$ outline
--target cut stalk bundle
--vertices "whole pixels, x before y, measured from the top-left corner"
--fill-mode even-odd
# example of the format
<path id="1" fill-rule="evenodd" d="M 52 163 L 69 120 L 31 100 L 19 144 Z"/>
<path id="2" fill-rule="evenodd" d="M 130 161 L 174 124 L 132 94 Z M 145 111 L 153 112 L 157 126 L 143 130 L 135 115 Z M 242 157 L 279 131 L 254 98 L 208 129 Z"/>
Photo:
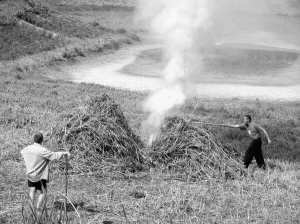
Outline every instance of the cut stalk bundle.
<path id="1" fill-rule="evenodd" d="M 116 170 L 121 171 L 125 169 L 131 171 L 141 169 L 141 165 L 143 162 L 143 156 L 141 150 L 143 144 L 139 137 L 133 133 L 123 113 L 118 105 L 110 99 L 107 95 L 103 94 L 102 96 L 93 98 L 88 101 L 86 106 L 82 109 L 78 109 L 68 116 L 66 121 L 59 125 L 55 134 L 60 144 L 71 152 L 73 156 L 70 160 L 70 168 L 72 171 L 91 172 L 102 170 L 108 170 L 106 171 Z"/>
<path id="2" fill-rule="evenodd" d="M 188 178 L 197 179 L 205 177 L 214 178 L 237 178 L 244 172 L 242 167 L 239 153 L 232 149 L 223 145 L 216 139 L 212 133 L 201 125 L 201 123 L 195 123 L 195 121 L 187 121 L 180 117 L 172 117 L 166 119 L 165 124 L 162 128 L 160 135 L 153 143 L 150 147 L 148 152 L 154 164 L 159 165 L 164 165 L 169 169 L 175 171 L 176 175 L 178 174 L 185 179 Z"/>

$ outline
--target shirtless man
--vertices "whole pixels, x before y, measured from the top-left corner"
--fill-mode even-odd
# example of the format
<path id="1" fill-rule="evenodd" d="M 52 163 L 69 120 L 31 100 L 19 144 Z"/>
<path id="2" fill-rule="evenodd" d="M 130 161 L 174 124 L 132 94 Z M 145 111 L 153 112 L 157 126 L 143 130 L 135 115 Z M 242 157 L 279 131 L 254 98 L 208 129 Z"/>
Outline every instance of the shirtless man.
<path id="1" fill-rule="evenodd" d="M 260 134 L 262 131 L 267 138 L 268 142 L 270 145 L 271 141 L 267 132 L 264 128 L 257 124 L 251 121 L 252 120 L 250 115 L 245 115 L 243 119 L 244 119 L 244 123 L 242 124 L 234 125 L 228 124 L 224 124 L 224 126 L 234 128 L 238 128 L 242 130 L 246 130 L 252 140 L 252 141 L 247 150 L 245 154 L 244 161 L 245 168 L 246 168 L 250 165 L 253 158 L 254 157 L 257 163 L 260 168 L 265 169 L 265 164 L 262 152 L 262 145 L 261 134 Z"/>

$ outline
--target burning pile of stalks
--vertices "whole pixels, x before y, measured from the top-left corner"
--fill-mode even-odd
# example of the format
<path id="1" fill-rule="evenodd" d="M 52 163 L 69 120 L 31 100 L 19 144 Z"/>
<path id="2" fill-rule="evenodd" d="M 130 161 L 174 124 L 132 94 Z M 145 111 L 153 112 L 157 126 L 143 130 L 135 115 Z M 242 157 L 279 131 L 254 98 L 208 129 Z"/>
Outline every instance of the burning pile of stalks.
<path id="1" fill-rule="evenodd" d="M 208 129 L 192 121 L 187 121 L 180 117 L 172 117 L 166 119 L 165 124 L 162 128 L 159 138 L 153 142 L 148 151 L 153 163 L 157 166 L 161 166 L 162 165 L 175 172 L 176 175 L 179 174 L 181 178 L 193 180 L 205 177 L 212 178 L 220 178 L 231 179 L 239 177 L 244 172 L 240 158 L 240 154 L 233 149 L 225 146 L 220 143 Z"/>
<path id="2" fill-rule="evenodd" d="M 139 137 L 133 133 L 119 105 L 114 102 L 105 94 L 88 100 L 84 108 L 78 109 L 71 114 L 66 115 L 64 119 L 65 121 L 59 125 L 55 132 L 56 138 L 60 146 L 68 150 L 73 154 L 70 160 L 70 167 L 73 172 L 117 171 L 123 171 L 125 170 L 134 171 L 142 169 L 143 157 L 142 152 L 143 144 Z"/>

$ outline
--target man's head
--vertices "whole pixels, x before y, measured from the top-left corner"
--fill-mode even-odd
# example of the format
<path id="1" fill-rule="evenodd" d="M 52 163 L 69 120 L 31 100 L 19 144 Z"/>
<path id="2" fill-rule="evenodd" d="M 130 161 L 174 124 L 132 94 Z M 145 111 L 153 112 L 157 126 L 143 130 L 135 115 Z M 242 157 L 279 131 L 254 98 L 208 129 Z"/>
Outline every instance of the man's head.
<path id="1" fill-rule="evenodd" d="M 43 142 L 43 134 L 42 133 L 38 133 L 34 135 L 34 142 L 40 144 Z"/>
<path id="2" fill-rule="evenodd" d="M 250 115 L 245 115 L 243 119 L 244 119 L 244 123 L 247 124 L 249 124 L 250 123 L 252 119 Z"/>

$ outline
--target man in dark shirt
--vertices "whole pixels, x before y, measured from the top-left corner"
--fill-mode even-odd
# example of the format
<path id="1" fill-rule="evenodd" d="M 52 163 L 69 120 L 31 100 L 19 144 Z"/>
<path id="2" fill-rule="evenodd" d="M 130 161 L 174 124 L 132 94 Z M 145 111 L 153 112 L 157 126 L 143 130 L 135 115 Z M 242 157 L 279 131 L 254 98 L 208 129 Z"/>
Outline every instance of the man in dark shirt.
<path id="1" fill-rule="evenodd" d="M 263 132 L 267 138 L 269 145 L 271 141 L 267 132 L 264 128 L 257 124 L 251 121 L 252 120 L 250 115 L 245 115 L 243 119 L 244 119 L 244 123 L 242 124 L 233 125 L 229 124 L 224 124 L 224 126 L 235 128 L 239 128 L 242 130 L 246 130 L 252 140 L 252 141 L 247 150 L 245 154 L 244 163 L 246 169 L 250 165 L 253 158 L 254 157 L 259 167 L 265 169 L 265 164 L 262 152 L 262 145 L 261 136 L 260 132 Z"/>

